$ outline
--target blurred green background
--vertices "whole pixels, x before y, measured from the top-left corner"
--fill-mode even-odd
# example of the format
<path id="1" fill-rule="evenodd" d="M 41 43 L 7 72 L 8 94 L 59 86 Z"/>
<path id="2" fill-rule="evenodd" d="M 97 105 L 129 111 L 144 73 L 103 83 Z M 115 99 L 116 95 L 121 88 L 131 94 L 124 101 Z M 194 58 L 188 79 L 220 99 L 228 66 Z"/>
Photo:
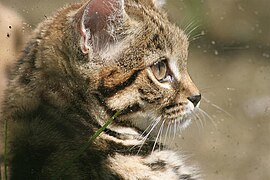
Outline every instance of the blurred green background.
<path id="1" fill-rule="evenodd" d="M 205 179 L 210 180 L 251 180 L 258 179 L 265 180 L 270 179 L 270 138 L 268 137 L 270 130 L 270 32 L 269 24 L 270 14 L 268 0 L 253 1 L 249 0 L 168 0 L 166 7 L 171 19 L 188 33 L 190 33 L 189 71 L 194 81 L 200 89 L 204 97 L 201 103 L 201 107 L 208 115 L 200 115 L 202 121 L 196 121 L 172 143 L 173 147 L 190 157 L 190 163 L 196 163 L 200 166 Z M 27 29 L 34 29 L 38 24 L 60 7 L 75 0 L 49 0 L 45 1 L 37 0 L 1 0 L 2 4 L 21 15 Z M 0 36 L 6 36 L 10 29 L 0 21 L 0 25 L 7 31 Z"/>

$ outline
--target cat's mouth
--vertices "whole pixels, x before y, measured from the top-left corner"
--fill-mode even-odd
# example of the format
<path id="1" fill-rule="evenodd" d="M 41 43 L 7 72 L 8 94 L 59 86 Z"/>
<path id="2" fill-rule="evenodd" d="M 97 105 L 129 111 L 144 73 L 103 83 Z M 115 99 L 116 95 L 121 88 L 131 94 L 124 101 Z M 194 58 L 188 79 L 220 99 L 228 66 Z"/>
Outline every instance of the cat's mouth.
<path id="1" fill-rule="evenodd" d="M 126 120 L 132 123 L 135 127 L 139 128 L 143 133 L 144 131 L 143 135 L 149 136 L 151 134 L 152 137 L 157 137 L 162 136 L 169 137 L 170 135 L 168 134 L 175 134 L 180 131 L 183 130 L 188 127 L 191 123 L 195 112 L 193 111 L 195 110 L 193 105 L 189 102 L 186 102 L 182 103 L 175 103 L 167 106 L 163 108 L 158 111 L 152 108 L 150 109 L 145 109 L 144 111 L 134 112 L 135 113 L 122 114 L 121 118 L 121 122 Z"/>
<path id="2" fill-rule="evenodd" d="M 171 137 L 175 137 L 178 132 L 180 132 L 190 125 L 192 121 L 193 117 L 194 106 L 188 102 L 185 103 L 182 103 L 174 104 L 164 107 L 160 114 L 156 114 L 154 119 L 148 123 L 140 123 L 140 121 L 136 121 L 136 125 L 140 128 L 145 130 L 143 134 L 146 138 L 147 137 L 151 134 L 151 135 L 155 140 L 156 143 L 158 141 L 166 144 L 167 139 L 169 143 Z"/>

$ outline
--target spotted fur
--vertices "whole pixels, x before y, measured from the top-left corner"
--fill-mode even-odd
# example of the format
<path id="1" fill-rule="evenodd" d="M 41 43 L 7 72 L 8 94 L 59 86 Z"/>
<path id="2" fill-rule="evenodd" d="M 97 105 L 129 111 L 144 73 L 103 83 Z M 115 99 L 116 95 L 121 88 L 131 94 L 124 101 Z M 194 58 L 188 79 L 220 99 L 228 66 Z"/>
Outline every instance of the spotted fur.
<path id="1" fill-rule="evenodd" d="M 63 179 L 190 179 L 201 179 L 196 169 L 185 165 L 183 157 L 172 151 L 166 149 L 161 142 L 170 137 L 171 129 L 177 130 L 185 127 L 190 123 L 192 114 L 198 103 L 199 92 L 191 80 L 187 72 L 188 39 L 182 30 L 168 21 L 166 13 L 161 9 L 164 1 L 152 0 L 93 0 L 71 5 L 62 9 L 53 17 L 40 24 L 24 51 L 11 75 L 2 112 L 3 118 L 9 125 L 10 169 L 11 179 L 49 179 L 56 177 Z M 78 157 L 75 156 L 85 144 L 90 136 L 95 132 L 118 110 L 122 110 L 122 114 Z M 155 74 L 151 67 L 166 59 L 166 68 L 170 76 L 168 81 L 160 81 L 156 79 Z M 63 171 L 66 161 L 70 163 L 69 168 Z"/>

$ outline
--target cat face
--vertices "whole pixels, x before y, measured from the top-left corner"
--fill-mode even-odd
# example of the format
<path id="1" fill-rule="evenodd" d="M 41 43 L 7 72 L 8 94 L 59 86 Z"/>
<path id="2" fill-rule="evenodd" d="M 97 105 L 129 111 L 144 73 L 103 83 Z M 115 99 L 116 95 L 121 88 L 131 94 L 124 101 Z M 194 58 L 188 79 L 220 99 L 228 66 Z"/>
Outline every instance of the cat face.
<path id="1" fill-rule="evenodd" d="M 96 4 L 94 0 L 87 4 L 87 11 L 83 10 L 82 23 L 80 29 L 82 35 L 81 42 L 81 48 L 84 53 L 88 53 L 90 62 L 97 61 L 96 67 L 98 80 L 97 90 L 104 106 L 111 111 L 122 110 L 122 115 L 118 118 L 123 122 L 128 121 L 140 129 L 144 130 L 154 125 L 171 126 L 173 123 L 180 127 L 186 127 L 190 122 L 194 110 L 198 107 L 201 97 L 200 93 L 192 81 L 187 71 L 188 39 L 183 31 L 168 21 L 166 15 L 160 8 L 160 1 L 142 1 L 145 3 L 129 0 L 124 2 L 122 1 L 110 0 L 108 5 L 104 7 Z M 89 25 L 93 19 L 84 16 L 93 16 L 94 13 L 99 15 L 96 20 L 101 23 L 97 25 Z"/>

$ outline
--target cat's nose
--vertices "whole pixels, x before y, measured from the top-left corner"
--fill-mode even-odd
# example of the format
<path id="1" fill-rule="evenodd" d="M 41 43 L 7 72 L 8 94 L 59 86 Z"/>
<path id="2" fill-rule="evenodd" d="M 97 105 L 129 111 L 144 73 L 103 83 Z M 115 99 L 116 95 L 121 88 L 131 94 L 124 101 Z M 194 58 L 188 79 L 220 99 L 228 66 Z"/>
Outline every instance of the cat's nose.
<path id="1" fill-rule="evenodd" d="M 200 102 L 201 98 L 201 94 L 195 94 L 197 95 L 193 95 L 187 98 L 187 99 L 193 103 L 194 107 L 196 107 L 196 105 Z"/>

